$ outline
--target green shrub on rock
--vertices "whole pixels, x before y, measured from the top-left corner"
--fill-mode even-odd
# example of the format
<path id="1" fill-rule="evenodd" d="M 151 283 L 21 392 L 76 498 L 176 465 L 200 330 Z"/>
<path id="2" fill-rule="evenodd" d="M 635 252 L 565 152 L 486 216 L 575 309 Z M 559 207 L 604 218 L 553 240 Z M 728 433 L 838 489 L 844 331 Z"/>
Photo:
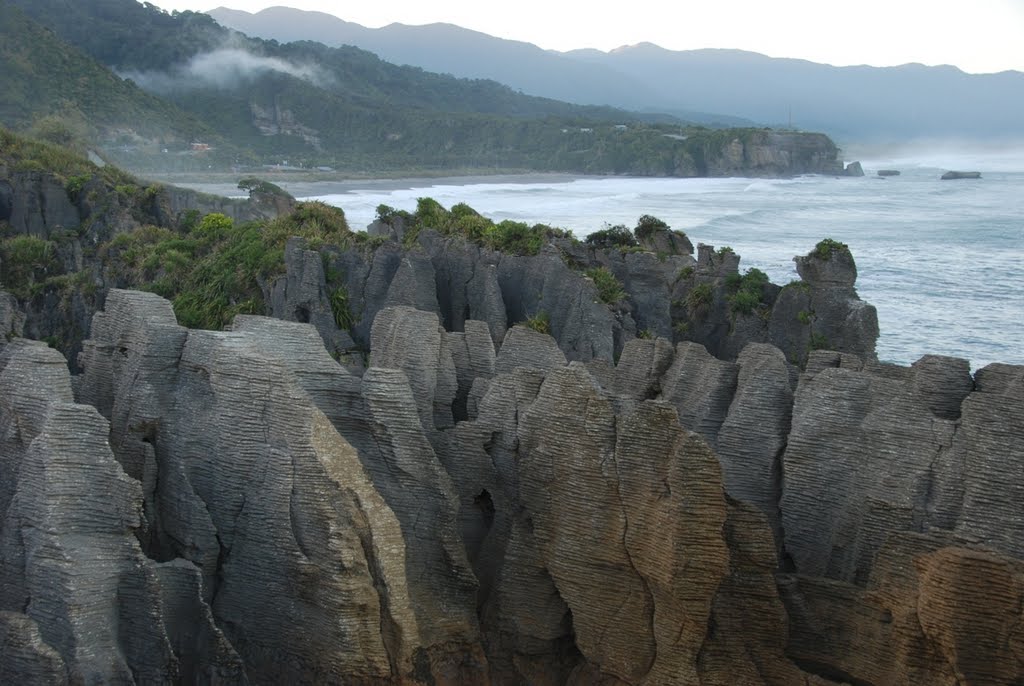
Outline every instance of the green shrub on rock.
<path id="1" fill-rule="evenodd" d="M 849 253 L 849 249 L 848 245 L 830 238 L 827 238 L 817 243 L 813 252 L 814 256 L 823 260 L 829 260 L 833 254 L 842 252 Z"/>
<path id="2" fill-rule="evenodd" d="M 600 300 L 605 304 L 612 305 L 620 301 L 627 296 L 621 282 L 616 278 L 612 272 L 605 267 L 596 267 L 585 271 L 586 276 L 592 279 L 597 289 Z"/>
<path id="3" fill-rule="evenodd" d="M 638 242 L 632 232 L 623 225 L 616 225 L 591 233 L 585 240 L 585 244 L 598 248 L 602 248 L 606 249 L 611 248 L 629 248 L 638 246 Z"/>
<path id="4" fill-rule="evenodd" d="M 34 288 L 56 273 L 61 268 L 55 255 L 55 243 L 30 235 L 19 235 L 0 241 L 0 283 L 7 290 L 19 298 L 26 298 L 32 295 Z"/>

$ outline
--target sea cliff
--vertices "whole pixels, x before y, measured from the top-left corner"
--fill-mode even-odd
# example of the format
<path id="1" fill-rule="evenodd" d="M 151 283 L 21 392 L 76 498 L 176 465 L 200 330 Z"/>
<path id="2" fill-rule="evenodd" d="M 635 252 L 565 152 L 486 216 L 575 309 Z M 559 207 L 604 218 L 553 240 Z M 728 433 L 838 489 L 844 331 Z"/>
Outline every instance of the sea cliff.
<path id="1" fill-rule="evenodd" d="M 338 213 L 304 203 L 237 235 L 223 208 L 199 220 L 173 208 L 175 190 L 117 191 L 104 213 L 85 212 L 57 181 L 38 203 L 64 212 L 9 212 L 0 273 L 13 291 L 0 294 L 0 607 L 0 673 L 4 681 L 42 683 L 647 684 L 987 684 L 1020 682 L 1024 572 L 1019 492 L 1024 491 L 1024 367 L 994 363 L 972 374 L 965 360 L 927 355 L 907 368 L 876 360 L 876 311 L 857 296 L 855 258 L 842 243 L 826 239 L 795 260 L 801 281 L 775 286 L 730 250 L 700 245 L 646 217 L 628 248 L 622 233 L 585 243 L 548 228 L 489 224 L 464 207 L 445 211 L 425 202 L 414 215 L 383 211 L 370 237 L 350 233 Z M 220 309 L 196 309 L 208 283 L 246 298 Z M 251 275 L 248 255 L 231 251 L 226 273 L 210 271 L 224 248 L 262 248 Z M 203 315 L 230 324 L 223 330 L 186 329 L 178 320 Z M 23 263 L 24 235 L 52 245 Z M 43 175 L 17 188 L 43 188 Z"/>

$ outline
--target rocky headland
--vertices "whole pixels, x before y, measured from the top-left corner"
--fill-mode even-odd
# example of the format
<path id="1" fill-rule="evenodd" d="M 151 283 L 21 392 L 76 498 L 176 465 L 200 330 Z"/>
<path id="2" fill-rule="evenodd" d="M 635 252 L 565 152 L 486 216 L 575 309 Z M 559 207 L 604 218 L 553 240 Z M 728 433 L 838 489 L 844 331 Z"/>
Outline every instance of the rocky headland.
<path id="1" fill-rule="evenodd" d="M 967 361 L 931 355 L 905 368 L 876 360 L 877 316 L 856 293 L 856 264 L 846 245 L 826 239 L 796 261 L 800 282 L 775 286 L 728 249 L 693 244 L 683 235 L 642 217 L 632 246 L 617 232 L 583 243 L 545 227 L 490 226 L 467 208 L 420 207 L 414 215 L 383 210 L 369 237 L 354 236 L 323 208 L 301 205 L 259 225 L 263 243 L 234 233 L 224 208 L 202 209 L 202 221 L 173 206 L 171 189 L 138 194 L 99 181 L 88 208 L 46 173 L 10 195 L 1 258 L 0 327 L 0 677 L 10 683 L 681 684 L 998 684 L 1024 680 L 1024 532 L 1019 495 L 1024 491 L 1024 367 L 992 364 L 972 374 Z M 232 253 L 227 273 L 212 271 L 225 237 L 264 249 L 250 275 L 248 254 Z M 206 316 L 224 330 L 187 329 L 178 320 Z M 206 290 L 231 295 L 223 308 Z"/>

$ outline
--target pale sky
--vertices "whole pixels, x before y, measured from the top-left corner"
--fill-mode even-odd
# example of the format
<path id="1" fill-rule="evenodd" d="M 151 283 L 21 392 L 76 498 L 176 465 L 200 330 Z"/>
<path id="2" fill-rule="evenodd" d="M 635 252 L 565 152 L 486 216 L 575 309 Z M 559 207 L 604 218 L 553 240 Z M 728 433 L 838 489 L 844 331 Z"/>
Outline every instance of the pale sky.
<path id="1" fill-rule="evenodd" d="M 324 0 L 223 0 L 223 6 L 253 12 L 276 5 L 326 12 L 371 28 L 397 22 L 416 25 L 443 21 L 499 37 L 530 42 L 548 49 L 565 50 L 588 47 L 606 50 L 645 41 L 670 49 L 731 48 L 755 51 L 775 57 L 791 57 L 838 65 L 863 64 L 886 66 L 917 62 L 929 65 L 951 64 L 971 73 L 985 73 L 1013 69 L 1024 71 L 1024 0 L 631 0 L 619 2 L 524 0 L 491 3 L 478 0 L 384 0 L 380 2 L 341 3 Z M 217 0 L 154 0 L 163 9 L 205 11 L 218 6 Z"/>

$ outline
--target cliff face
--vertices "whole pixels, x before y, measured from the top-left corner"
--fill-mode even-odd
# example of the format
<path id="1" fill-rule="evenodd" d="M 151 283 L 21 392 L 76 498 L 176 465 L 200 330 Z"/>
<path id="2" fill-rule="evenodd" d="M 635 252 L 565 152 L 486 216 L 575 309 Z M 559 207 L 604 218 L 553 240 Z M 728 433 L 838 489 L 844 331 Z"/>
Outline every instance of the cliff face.
<path id="1" fill-rule="evenodd" d="M 102 254 L 115 240 L 143 227 L 157 227 L 177 232 L 205 214 L 216 211 L 241 222 L 276 217 L 293 209 L 293 200 L 273 194 L 254 192 L 248 200 L 230 199 L 157 184 L 146 185 L 112 168 L 100 169 L 81 161 L 82 168 L 70 168 L 61 173 L 19 168 L 36 166 L 23 159 L 6 160 L 8 150 L 0 150 L 0 242 L 0 282 L 17 293 L 0 292 L 0 330 L 58 343 L 66 355 L 74 361 L 90 328 L 92 314 L 102 306 L 108 288 L 126 284 L 112 273 Z M 28 240 L 37 253 L 29 257 L 9 255 L 4 248 L 12 239 Z M 16 268 L 28 274 L 14 274 Z"/>
<path id="2" fill-rule="evenodd" d="M 570 362 L 552 337 L 516 325 L 496 343 L 489 323 L 468 318 L 452 333 L 437 313 L 402 305 L 381 307 L 370 328 L 370 367 L 358 377 L 333 361 L 313 325 L 244 315 L 226 332 L 189 331 L 177 325 L 168 302 L 151 294 L 114 290 L 95 319 L 74 380 L 56 351 L 16 339 L 0 351 L 0 417 L 4 522 L 0 545 L 5 674 L 42 680 L 284 682 L 487 684 L 878 683 L 1009 683 L 1024 676 L 1010 647 L 1020 640 L 1021 538 L 1014 531 L 1024 418 L 1024 369 L 994 364 L 971 377 L 963 361 L 930 357 L 904 369 L 839 352 L 814 351 L 799 376 L 778 347 L 749 343 L 734 362 L 715 358 L 697 343 L 631 339 L 615 364 L 596 356 Z"/>
<path id="3" fill-rule="evenodd" d="M 825 134 L 764 130 L 739 129 L 734 132 L 724 131 L 725 137 L 716 136 L 698 152 L 697 174 L 701 176 L 788 176 L 804 174 L 831 174 L 842 175 L 844 171 L 842 160 L 838 156 L 839 150 Z"/>
<path id="4" fill-rule="evenodd" d="M 644 238 L 644 251 L 593 247 L 547 233 L 538 254 L 516 254 L 419 225 L 414 241 L 397 219 L 377 226 L 378 239 L 313 246 L 302 238 L 281 239 L 284 272 L 260 279 L 266 316 L 238 315 L 224 332 L 180 327 L 170 302 L 152 293 L 111 287 L 129 279 L 115 251 L 92 257 L 85 248 L 146 218 L 173 227 L 188 200 L 160 194 L 71 195 L 52 178 L 25 173 L 37 203 L 0 199 L 22 236 L 55 247 L 1 268 L 87 272 L 93 281 L 0 296 L 0 681 L 42 683 L 648 684 L 992 684 L 1024 681 L 1021 659 L 1024 539 L 1019 495 L 1024 491 L 1024 367 L 993 364 L 971 375 L 967 361 L 928 355 L 907 368 L 876 361 L 877 318 L 855 291 L 856 266 L 846 246 L 827 240 L 796 261 L 801 282 L 779 288 L 755 270 L 740 273 L 738 256 L 664 230 Z M 74 361 L 34 340 L 49 322 L 68 333 Z M 77 216 L 78 230 L 58 241 Z"/>

